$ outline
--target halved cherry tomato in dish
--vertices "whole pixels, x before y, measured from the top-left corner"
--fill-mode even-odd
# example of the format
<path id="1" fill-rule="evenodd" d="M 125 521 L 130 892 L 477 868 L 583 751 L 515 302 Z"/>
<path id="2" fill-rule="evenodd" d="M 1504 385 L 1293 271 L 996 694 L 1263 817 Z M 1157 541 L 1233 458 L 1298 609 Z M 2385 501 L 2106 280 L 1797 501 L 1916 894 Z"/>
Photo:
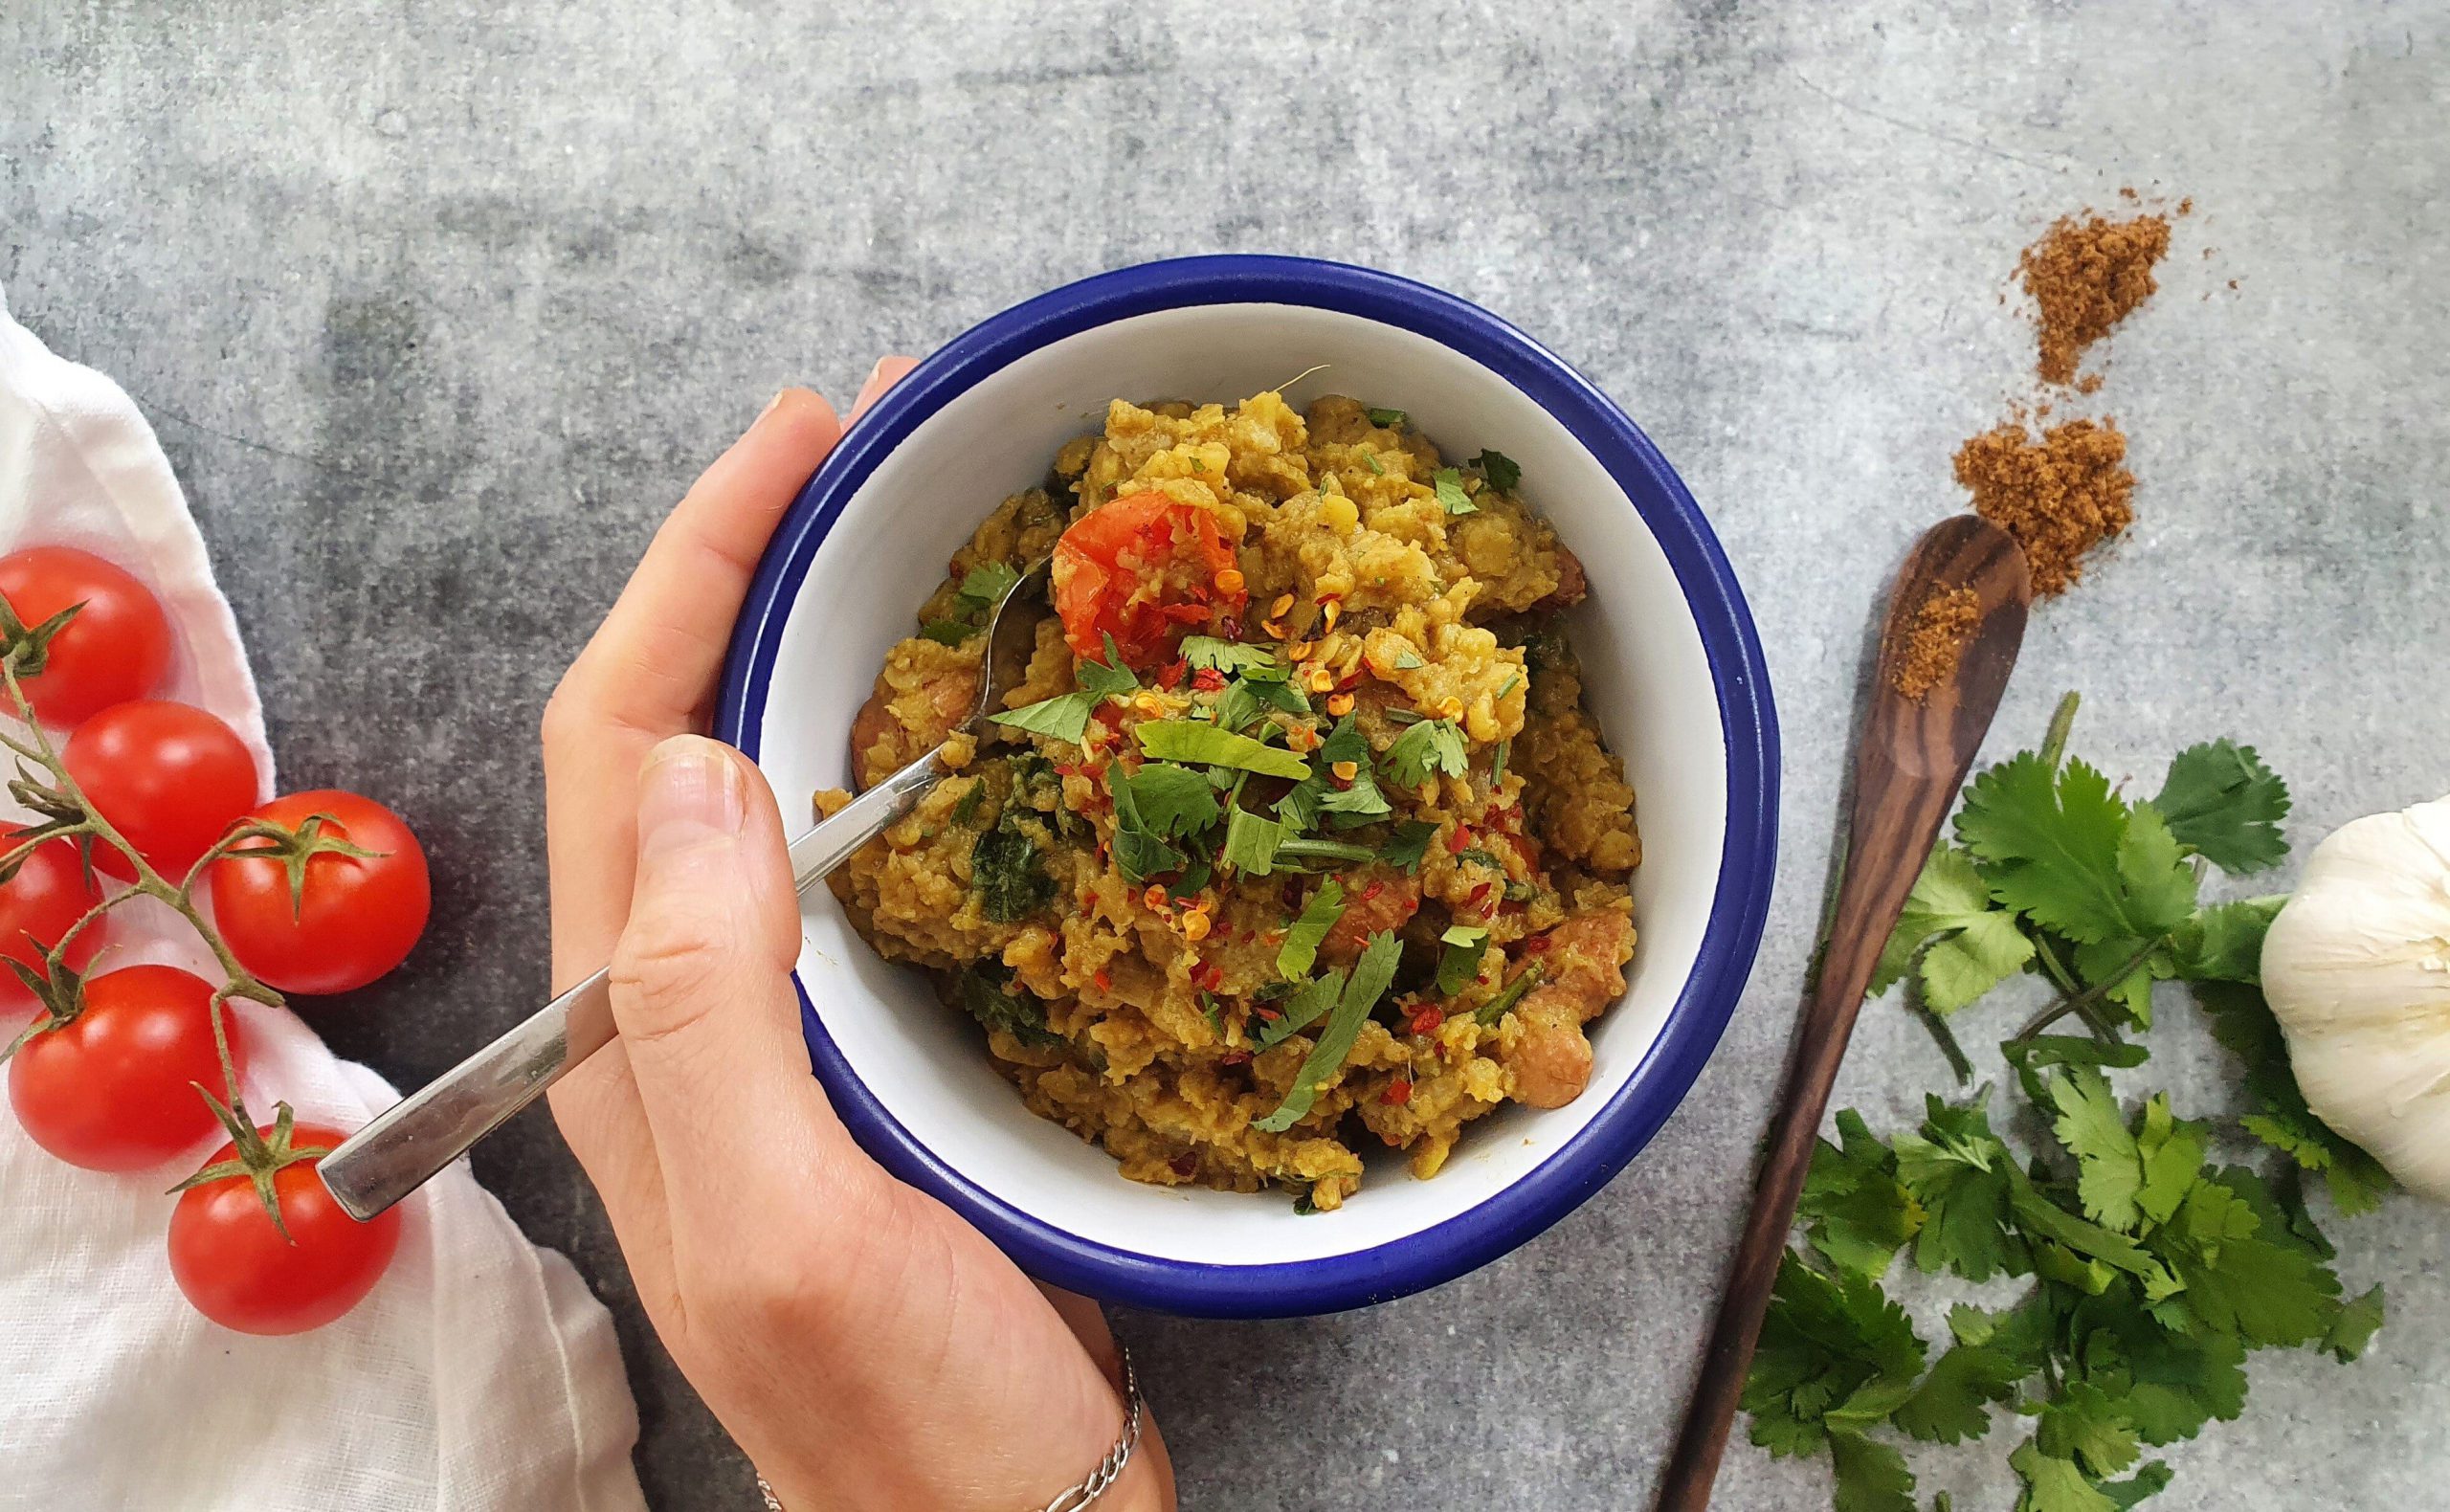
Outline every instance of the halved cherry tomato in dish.
<path id="1" fill-rule="evenodd" d="M 222 833 L 256 801 L 258 776 L 253 756 L 231 726 L 205 710 L 173 701 L 146 700 L 117 704 L 87 721 L 69 738 L 62 761 L 94 808 L 167 879 L 176 883 Z M 134 870 L 116 847 L 100 842 L 93 847 L 97 867 L 122 880 L 134 880 Z"/>
<path id="2" fill-rule="evenodd" d="M 139 965 L 94 976 L 82 984 L 80 1011 L 66 1024 L 40 1030 L 10 1059 L 9 1100 L 22 1126 L 37 1145 L 60 1160 L 91 1170 L 130 1171 L 155 1167 L 201 1144 L 218 1125 L 194 1085 L 219 1088 L 223 1080 L 211 1022 L 212 986 L 189 972 L 164 965 Z M 237 1023 L 224 1017 L 234 1065 L 244 1064 Z"/>
<path id="3" fill-rule="evenodd" d="M 1151 491 L 1120 498 L 1090 512 L 1069 527 L 1055 546 L 1051 567 L 1055 603 L 1072 651 L 1083 657 L 1102 660 L 1104 636 L 1112 635 L 1127 665 L 1140 669 L 1171 660 L 1184 634 L 1219 633 L 1242 612 L 1249 599 L 1234 556 L 1213 511 Z"/>
<path id="4" fill-rule="evenodd" d="M 171 655 L 171 632 L 160 603 L 144 584 L 117 565 L 88 552 L 66 546 L 36 546 L 0 557 L 0 589 L 24 625 L 34 628 L 74 604 L 79 611 L 48 641 L 43 672 L 23 678 L 23 691 L 38 717 L 47 724 L 71 727 L 107 706 L 152 694 L 167 671 Z"/>

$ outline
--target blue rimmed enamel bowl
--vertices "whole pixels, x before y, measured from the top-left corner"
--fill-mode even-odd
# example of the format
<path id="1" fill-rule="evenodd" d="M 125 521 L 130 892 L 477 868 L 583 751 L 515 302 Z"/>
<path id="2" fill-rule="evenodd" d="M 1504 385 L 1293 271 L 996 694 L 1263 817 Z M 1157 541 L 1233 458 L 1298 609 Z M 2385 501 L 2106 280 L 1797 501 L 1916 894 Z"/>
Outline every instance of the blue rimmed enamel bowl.
<path id="1" fill-rule="evenodd" d="M 1418 1182 L 1389 1160 L 1339 1212 L 1298 1216 L 1288 1199 L 1128 1183 L 1102 1151 L 1031 1113 L 991 1068 L 975 1026 L 940 1006 L 922 975 L 876 957 L 823 888 L 807 900 L 797 976 L 813 1069 L 853 1134 L 886 1168 L 955 1208 L 1042 1280 L 1109 1301 L 1194 1315 L 1254 1317 L 1315 1314 L 1387 1300 L 1453 1279 L 1528 1240 L 1599 1189 L 1649 1141 L 1683 1096 L 1722 1034 L 1751 965 L 1772 887 L 1778 771 L 1775 723 L 1762 653 L 1741 591 L 1700 509 L 1651 443 L 1610 400 L 1553 355 L 1496 317 L 1443 292 L 1363 268 L 1280 256 L 1206 256 L 1131 267 L 1069 285 L 988 319 L 927 359 L 850 433 L 793 504 L 762 564 L 729 649 L 717 732 L 757 760 L 792 813 L 814 789 L 848 785 L 847 731 L 882 658 L 980 520 L 1006 495 L 1038 483 L 1061 443 L 1100 425 L 1110 397 L 1234 401 L 1325 365 L 1286 392 L 1296 409 L 1328 391 L 1399 409 L 1452 456 L 1497 448 L 1521 463 L 1525 493 L 1585 563 L 1592 594 L 1571 615 L 1590 702 L 1639 795 L 1644 861 L 1634 881 L 1638 937 L 1625 999 L 1590 1026 L 1595 1069 L 1581 1098 L 1553 1111 L 1510 1106 L 1467 1127 L 1442 1172 Z"/>

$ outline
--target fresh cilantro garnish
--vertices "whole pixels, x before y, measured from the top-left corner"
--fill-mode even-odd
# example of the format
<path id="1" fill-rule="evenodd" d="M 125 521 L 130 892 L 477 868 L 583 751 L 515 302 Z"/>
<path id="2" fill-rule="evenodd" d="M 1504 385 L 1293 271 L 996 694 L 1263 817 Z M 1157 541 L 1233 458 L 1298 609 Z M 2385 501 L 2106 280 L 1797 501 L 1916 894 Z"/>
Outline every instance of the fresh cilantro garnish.
<path id="1" fill-rule="evenodd" d="M 1344 889 L 1332 877 L 1324 882 L 1307 902 L 1300 916 L 1287 929 L 1276 961 L 1280 975 L 1289 980 L 1306 977 L 1315 962 L 1318 949 L 1342 915 L 1344 903 Z"/>
<path id="2" fill-rule="evenodd" d="M 959 646 L 974 634 L 978 634 L 983 627 L 958 620 L 939 620 L 927 622 L 921 627 L 920 634 L 924 638 L 949 646 Z"/>
<path id="3" fill-rule="evenodd" d="M 973 779 L 952 808 L 950 819 L 957 826 L 966 827 L 973 822 L 981 806 L 985 791 L 985 782 Z"/>
<path id="4" fill-rule="evenodd" d="M 1445 947 L 1437 969 L 1435 985 L 1437 992 L 1443 997 L 1452 997 L 1475 981 L 1489 943 L 1489 930 L 1481 926 L 1456 924 L 1447 928 L 1439 938 Z"/>
<path id="5" fill-rule="evenodd" d="M 1250 669 L 1230 682 L 1214 706 L 1214 723 L 1222 729 L 1241 732 L 1272 709 L 1298 716 L 1311 711 L 1307 697 L 1297 685 L 1280 677 L 1261 676 L 1258 669 Z"/>
<path id="6" fill-rule="evenodd" d="M 1449 516 L 1459 516 L 1477 512 L 1478 507 L 1465 493 L 1460 473 L 1455 467 L 1437 469 L 1433 476 L 1433 484 L 1438 502 Z"/>
<path id="7" fill-rule="evenodd" d="M 1472 462 L 1481 471 L 1492 487 L 1509 494 L 1513 493 L 1520 483 L 1521 472 L 1519 465 L 1503 454 L 1490 450 L 1483 450 Z"/>
<path id="8" fill-rule="evenodd" d="M 944 644 L 957 646 L 984 628 L 987 616 L 1020 580 L 1020 574 L 1008 564 L 999 560 L 986 563 L 968 571 L 955 592 L 959 612 L 952 617 L 929 622 L 922 627 L 921 636 Z"/>
<path id="9" fill-rule="evenodd" d="M 1387 778 L 1396 789 L 1410 790 L 1429 781 L 1434 773 L 1461 777 L 1468 770 L 1468 748 L 1461 729 L 1454 721 L 1423 719 L 1403 730 L 1383 755 Z"/>
<path id="10" fill-rule="evenodd" d="M 1310 775 L 1310 766 L 1296 754 L 1214 724 L 1185 720 L 1159 720 L 1142 722 L 1132 727 L 1143 754 L 1151 758 L 1209 765 L 1298 781 Z"/>
<path id="11" fill-rule="evenodd" d="M 1137 690 L 1138 681 L 1124 661 L 1112 635 L 1105 636 L 1105 661 L 1083 659 L 1076 665 L 1075 676 L 1078 691 L 989 716 L 996 723 L 1079 745 L 1098 705 L 1105 700 Z"/>
<path id="12" fill-rule="evenodd" d="M 1011 971 L 998 963 L 978 963 L 964 970 L 957 980 L 957 993 L 962 1006 L 986 1029 L 1004 1031 L 1026 1045 L 1044 1046 L 1062 1044 L 1062 1037 L 1047 1030 L 1043 1007 L 1035 997 L 1013 987 Z"/>
<path id="13" fill-rule="evenodd" d="M 1422 658 L 1410 649 L 1398 651 L 1394 658 L 1393 670 L 1418 670 L 1426 664 Z"/>
<path id="14" fill-rule="evenodd" d="M 1272 874 L 1279 848 L 1284 837 L 1284 826 L 1276 821 L 1253 814 L 1237 806 L 1230 812 L 1220 861 L 1245 876 L 1264 877 Z"/>
<path id="15" fill-rule="evenodd" d="M 1427 845 L 1436 833 L 1437 826 L 1427 821 L 1417 820 L 1405 820 L 1395 823 L 1391 838 L 1380 848 L 1379 858 L 1409 873 L 1416 871 L 1426 852 Z"/>
<path id="16" fill-rule="evenodd" d="M 1250 1126 L 1267 1132 L 1281 1132 L 1308 1115 L 1325 1082 L 1340 1074 L 1361 1027 L 1392 980 L 1401 953 L 1400 944 L 1392 931 L 1383 931 L 1371 936 L 1338 996 L 1335 1007 L 1313 1048 L 1297 1072 L 1295 1081 L 1279 1107 Z"/>
<path id="17" fill-rule="evenodd" d="M 1359 732 L 1354 716 L 1348 714 L 1334 725 L 1311 755 L 1311 774 L 1278 801 L 1277 813 L 1292 830 L 1307 829 L 1317 824 L 1322 814 L 1338 815 L 1338 823 L 1349 827 L 1388 813 L 1392 807 L 1379 789 L 1370 767 L 1370 753 L 1367 739 Z M 1356 775 L 1341 786 L 1333 773 L 1339 765 L 1350 765 Z"/>
<path id="18" fill-rule="evenodd" d="M 1214 789 L 1205 777 L 1185 767 L 1151 762 L 1128 776 L 1118 774 L 1109 789 L 1116 815 L 1111 852 L 1125 879 L 1136 884 L 1161 873 L 1176 871 L 1190 863 L 1189 854 L 1168 841 L 1192 834 L 1214 821 L 1220 812 Z"/>
<path id="19" fill-rule="evenodd" d="M 1361 455 L 1365 465 L 1373 476 L 1384 476 L 1385 469 L 1378 459 L 1376 453 L 1371 450 L 1364 450 Z"/>
<path id="20" fill-rule="evenodd" d="M 979 896 L 982 914 L 992 923 L 1011 923 L 1036 912 L 1051 902 L 1057 884 L 1044 871 L 1037 844 L 1017 826 L 1017 813 L 1008 810 L 1004 821 L 980 834 L 971 851 L 972 888 Z"/>
<path id="21" fill-rule="evenodd" d="M 1286 1038 L 1308 1028 L 1335 1005 L 1347 985 L 1347 973 L 1340 969 L 1331 969 L 1301 987 L 1283 1001 L 1280 1017 L 1272 1021 L 1262 1018 L 1256 1020 L 1261 1026 L 1257 1041 L 1258 1050 L 1272 1048 Z"/>
<path id="22" fill-rule="evenodd" d="M 1535 960 L 1476 1012 L 1476 1020 L 1482 1027 L 1496 1027 L 1503 1018 L 1545 976 L 1545 967 Z"/>
<path id="23" fill-rule="evenodd" d="M 1954 835 L 1927 860 L 1878 967 L 1874 989 L 1909 980 L 1911 1004 L 1964 1023 L 2007 978 L 2038 975 L 2055 999 L 1999 1046 L 2031 1112 L 1993 1125 L 1988 1087 L 1962 1104 L 1929 1097 L 1921 1124 L 1883 1141 L 1852 1110 L 1837 1114 L 1838 1142 L 1817 1147 L 1744 1399 L 1755 1440 L 1778 1454 L 1830 1453 L 1838 1509 L 1914 1507 L 1914 1483 L 1890 1435 L 1953 1445 L 1986 1438 L 2001 1404 L 2031 1422 L 2006 1458 L 2024 1487 L 2019 1512 L 2118 1512 L 2165 1488 L 2172 1472 L 2144 1450 L 2184 1439 L 2243 1410 L 2246 1356 L 2256 1348 L 2310 1346 L 2353 1360 L 2383 1321 L 2379 1289 L 2348 1300 L 2301 1186 L 2320 1173 L 2345 1214 L 2371 1209 L 2389 1187 L 2376 1162 L 2310 1116 L 2258 984 L 2261 945 L 2279 901 L 2198 901 L 2204 869 L 2254 871 L 2279 862 L 2286 791 L 2247 747 L 2217 741 L 2183 751 L 2152 801 L 2124 800 L 2097 768 L 2061 757 L 2070 701 L 2045 747 L 1991 767 L 1968 785 Z M 2242 1071 L 2244 1110 L 2227 1127 L 2261 1140 L 2278 1175 L 2211 1162 L 2221 1129 L 2179 1115 L 2177 1097 L 2109 1078 L 2146 1065 L 2156 982 L 2183 980 Z M 1996 1314 L 1962 1305 L 1949 1315 L 1953 1344 L 1931 1364 L 1911 1323 L 1880 1288 L 1902 1253 L 1921 1271 L 1977 1284 L 2022 1279 L 2024 1297 Z"/>
<path id="24" fill-rule="evenodd" d="M 1231 673 L 1253 669 L 1280 669 L 1280 664 L 1273 653 L 1263 647 L 1202 635 L 1188 635 L 1180 642 L 1180 652 L 1193 668 Z"/>
<path id="25" fill-rule="evenodd" d="M 1505 775 L 1510 756 L 1511 739 L 1507 738 L 1499 742 L 1494 751 L 1488 784 L 1490 791 L 1494 793 L 1500 789 Z"/>
<path id="26" fill-rule="evenodd" d="M 1373 426 L 1390 429 L 1402 429 L 1408 422 L 1408 416 L 1405 411 L 1394 409 L 1373 408 L 1367 411 L 1368 418 Z"/>

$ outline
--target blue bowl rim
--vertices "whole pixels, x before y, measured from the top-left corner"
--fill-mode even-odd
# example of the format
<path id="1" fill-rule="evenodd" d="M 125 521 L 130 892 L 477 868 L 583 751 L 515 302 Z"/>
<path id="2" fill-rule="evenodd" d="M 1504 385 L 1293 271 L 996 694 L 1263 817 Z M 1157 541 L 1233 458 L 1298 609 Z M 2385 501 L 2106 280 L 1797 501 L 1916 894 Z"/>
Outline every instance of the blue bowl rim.
<path id="1" fill-rule="evenodd" d="M 1442 344 L 1497 372 L 1566 426 L 1622 487 L 1664 550 L 1697 622 L 1726 737 L 1727 821 L 1718 887 L 1696 962 L 1659 1035 L 1630 1078 L 1577 1134 L 1524 1178 L 1453 1219 L 1369 1249 L 1317 1259 L 1251 1265 L 1203 1263 L 1142 1255 L 1082 1238 L 1018 1210 L 950 1167 L 899 1123 L 853 1072 L 794 976 L 813 1069 L 856 1140 L 896 1176 L 947 1203 L 1037 1279 L 1106 1301 L 1191 1316 L 1261 1318 L 1317 1315 L 1391 1300 L 1458 1278 L 1531 1239 L 1604 1186 L 1657 1134 L 1712 1054 L 1743 991 L 1765 923 L 1774 874 L 1779 765 L 1775 715 L 1760 638 L 1724 552 L 1684 485 L 1644 434 L 1597 387 L 1514 326 L 1456 296 L 1379 270 L 1281 255 L 1208 255 L 1124 267 L 1058 288 L 986 319 L 923 361 L 853 428 L 795 498 L 758 567 L 731 638 L 721 684 L 715 733 L 755 759 L 776 651 L 805 574 L 841 510 L 873 472 L 920 424 L 987 377 L 1030 352 L 1085 329 L 1155 311 L 1225 302 L 1325 308 L 1406 329 Z"/>

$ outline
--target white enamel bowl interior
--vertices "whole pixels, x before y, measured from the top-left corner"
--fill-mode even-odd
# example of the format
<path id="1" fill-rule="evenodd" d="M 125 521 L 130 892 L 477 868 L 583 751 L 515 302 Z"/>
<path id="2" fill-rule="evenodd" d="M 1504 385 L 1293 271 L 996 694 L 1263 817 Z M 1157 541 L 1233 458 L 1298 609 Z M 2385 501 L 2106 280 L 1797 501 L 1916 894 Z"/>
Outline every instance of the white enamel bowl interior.
<path id="1" fill-rule="evenodd" d="M 1409 331 L 1342 313 L 1273 304 L 1221 304 L 1157 312 L 1106 323 L 1037 350 L 987 378 L 920 425 L 864 482 L 817 551 L 781 634 L 761 733 L 761 762 L 790 814 L 804 815 L 813 790 L 847 784 L 846 733 L 890 644 L 912 632 L 917 605 L 941 582 L 947 560 L 1001 498 L 1040 482 L 1060 444 L 1100 425 L 1110 396 L 1231 402 L 1325 365 L 1285 391 L 1296 408 L 1332 391 L 1400 409 L 1452 458 L 1496 448 L 1521 463 L 1524 492 L 1586 564 L 1592 591 L 1570 624 L 1587 676 L 1587 697 L 1637 791 L 1645 859 L 1635 883 L 1638 941 L 1627 998 L 1591 1027 L 1596 1056 L 1592 1084 L 1570 1106 L 1541 1112 L 1514 1105 L 1467 1127 L 1445 1169 L 1429 1181 L 1411 1180 L 1397 1158 L 1374 1159 L 1363 1190 L 1333 1216 L 1300 1217 L 1286 1198 L 1128 1183 L 1103 1152 L 1030 1112 L 991 1067 L 975 1026 L 939 1004 L 919 972 L 877 958 L 821 887 L 807 899 L 799 979 L 849 1066 L 909 1134 L 970 1182 L 1046 1225 L 1131 1255 L 1226 1265 L 1310 1260 L 1371 1248 L 1459 1217 L 1551 1159 L 1610 1100 L 1651 1049 L 1696 960 L 1718 884 L 1727 801 L 1724 734 L 1702 643 L 1669 563 L 1623 491 L 1569 431 L 1489 368 Z"/>

